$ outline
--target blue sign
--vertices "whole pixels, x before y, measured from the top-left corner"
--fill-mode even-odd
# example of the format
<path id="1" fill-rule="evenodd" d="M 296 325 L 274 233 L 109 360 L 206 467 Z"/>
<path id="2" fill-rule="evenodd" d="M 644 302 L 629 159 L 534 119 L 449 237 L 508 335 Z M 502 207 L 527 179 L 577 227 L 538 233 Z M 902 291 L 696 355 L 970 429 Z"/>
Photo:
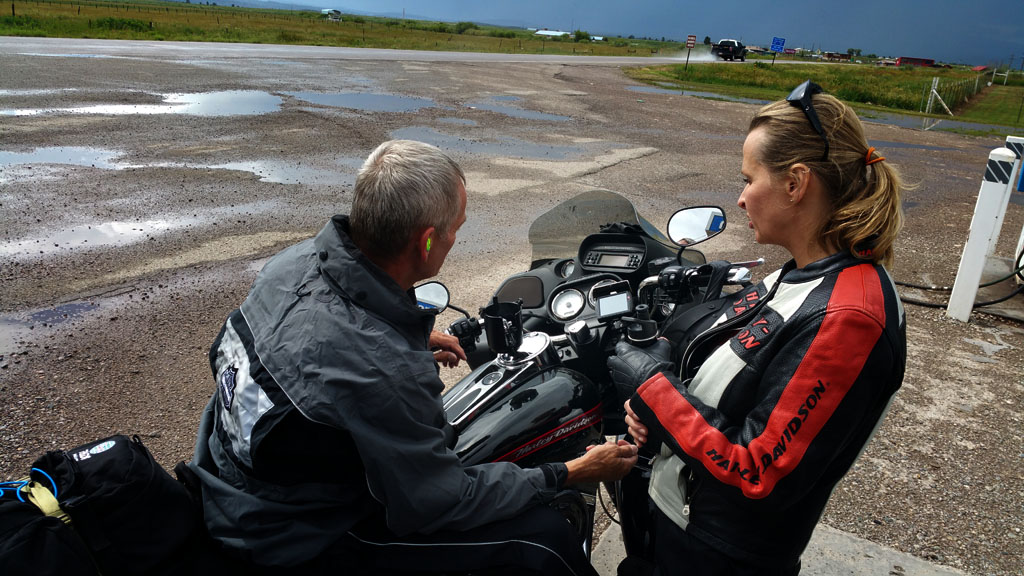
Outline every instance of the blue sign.
<path id="1" fill-rule="evenodd" d="M 714 215 L 709 223 L 708 227 L 707 232 L 710 233 L 718 232 L 724 229 L 725 225 L 725 220 L 724 216 Z"/>
<path id="2" fill-rule="evenodd" d="M 771 51 L 778 52 L 783 52 L 784 50 L 785 38 L 773 37 L 771 47 Z"/>

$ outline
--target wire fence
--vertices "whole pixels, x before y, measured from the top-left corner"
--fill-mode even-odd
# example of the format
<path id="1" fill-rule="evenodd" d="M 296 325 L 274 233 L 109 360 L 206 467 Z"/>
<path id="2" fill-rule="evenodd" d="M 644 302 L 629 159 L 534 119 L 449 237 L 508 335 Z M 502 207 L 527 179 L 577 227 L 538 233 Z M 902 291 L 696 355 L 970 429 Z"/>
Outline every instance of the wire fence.
<path id="1" fill-rule="evenodd" d="M 941 78 L 934 78 L 931 84 L 925 86 L 919 111 L 927 113 L 941 112 L 936 106 L 936 97 L 940 100 L 947 112 L 952 115 L 951 110 L 967 103 L 973 96 L 977 95 L 986 84 L 981 73 L 973 79 L 968 79 L 942 82 Z"/>

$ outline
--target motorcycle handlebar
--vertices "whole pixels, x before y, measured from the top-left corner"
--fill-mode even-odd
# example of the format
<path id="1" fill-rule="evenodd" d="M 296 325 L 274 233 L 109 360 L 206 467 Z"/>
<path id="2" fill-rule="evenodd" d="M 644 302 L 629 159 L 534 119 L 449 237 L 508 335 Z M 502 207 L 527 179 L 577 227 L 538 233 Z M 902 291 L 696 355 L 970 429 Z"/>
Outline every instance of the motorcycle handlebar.
<path id="1" fill-rule="evenodd" d="M 643 293 L 646 288 L 657 287 L 675 295 L 679 294 L 683 288 L 691 284 L 690 280 L 698 275 L 699 266 L 670 266 L 665 268 L 657 275 L 648 277 L 641 281 L 637 291 L 638 295 Z M 750 268 L 763 265 L 765 261 L 763 257 L 755 260 L 731 263 L 724 285 L 740 285 L 750 282 L 751 278 Z"/>

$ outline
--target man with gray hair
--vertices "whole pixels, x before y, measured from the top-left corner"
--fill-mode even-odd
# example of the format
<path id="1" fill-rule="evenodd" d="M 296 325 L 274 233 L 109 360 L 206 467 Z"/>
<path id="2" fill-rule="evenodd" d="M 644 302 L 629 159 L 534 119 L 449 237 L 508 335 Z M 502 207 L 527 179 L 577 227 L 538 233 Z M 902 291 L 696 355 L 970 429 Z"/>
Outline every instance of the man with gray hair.
<path id="1" fill-rule="evenodd" d="M 217 387 L 203 415 L 191 469 L 199 479 L 207 530 L 234 559 L 295 574 L 344 573 L 460 572 L 499 568 L 513 573 L 594 574 L 567 521 L 542 503 L 566 485 L 621 478 L 636 461 L 634 446 L 607 443 L 570 462 L 525 469 L 506 462 L 465 467 L 451 449 L 442 402 L 438 363 L 453 365 L 465 357 L 455 338 L 433 331 L 436 312 L 417 308 L 412 286 L 438 273 L 467 215 L 464 173 L 454 161 L 433 146 L 413 141 L 389 141 L 376 148 L 359 171 L 350 216 L 334 216 L 316 236 L 284 250 L 266 263 L 241 306 L 229 315 L 209 354 Z"/>

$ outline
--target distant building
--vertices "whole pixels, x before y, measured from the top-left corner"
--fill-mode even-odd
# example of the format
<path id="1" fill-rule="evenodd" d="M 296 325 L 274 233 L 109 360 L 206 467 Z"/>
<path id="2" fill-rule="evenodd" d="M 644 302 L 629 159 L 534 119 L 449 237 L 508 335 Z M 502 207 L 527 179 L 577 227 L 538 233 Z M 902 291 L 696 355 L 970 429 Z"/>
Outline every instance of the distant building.
<path id="1" fill-rule="evenodd" d="M 535 33 L 536 36 L 547 37 L 564 37 L 572 35 L 568 32 L 556 30 L 551 30 L 543 29 L 539 30 Z"/>
<path id="2" fill-rule="evenodd" d="M 931 67 L 935 67 L 935 61 L 931 59 L 908 57 L 901 56 L 896 59 L 896 66 L 910 66 Z"/>
<path id="3" fill-rule="evenodd" d="M 607 39 L 606 38 L 602 36 L 591 36 L 590 39 L 592 41 L 598 41 L 596 42 L 604 41 Z"/>
<path id="4" fill-rule="evenodd" d="M 322 9 L 321 12 L 322 16 L 327 20 L 332 21 L 341 21 L 342 19 L 340 11 L 335 9 Z"/>

